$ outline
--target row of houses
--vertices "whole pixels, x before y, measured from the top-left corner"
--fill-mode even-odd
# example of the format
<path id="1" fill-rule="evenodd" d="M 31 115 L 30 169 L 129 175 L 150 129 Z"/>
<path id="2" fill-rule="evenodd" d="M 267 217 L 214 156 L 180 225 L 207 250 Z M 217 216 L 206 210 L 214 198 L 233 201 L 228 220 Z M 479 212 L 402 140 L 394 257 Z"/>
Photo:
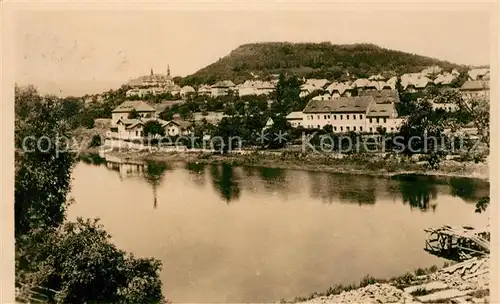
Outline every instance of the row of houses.
<path id="1" fill-rule="evenodd" d="M 400 102 L 398 91 L 385 86 L 382 90 L 376 90 L 372 89 L 359 91 L 357 96 L 352 96 L 348 93 L 340 96 L 329 96 L 329 98 L 314 98 L 309 101 L 303 111 L 293 112 L 288 115 L 287 119 L 293 127 L 302 127 L 312 129 L 320 129 L 327 125 L 333 126 L 333 132 L 339 133 L 352 131 L 357 132 L 367 132 L 374 133 L 380 127 L 389 132 L 395 132 L 403 121 L 396 111 L 396 103 Z M 459 91 L 465 100 L 476 99 L 482 99 L 489 100 L 489 81 L 485 80 L 467 80 L 460 89 L 444 88 L 444 90 Z M 459 107 L 454 103 L 445 101 L 433 101 L 433 108 L 448 111 L 455 111 Z M 349 92 L 347 88 L 344 92 Z"/>
<path id="2" fill-rule="evenodd" d="M 164 107 L 153 107 L 145 102 L 140 100 L 134 101 L 126 101 L 112 111 L 111 128 L 105 135 L 109 138 L 124 140 L 131 140 L 143 138 L 144 134 L 144 125 L 149 121 L 158 121 L 165 130 L 165 135 L 172 136 L 187 135 L 191 133 L 192 129 L 192 122 L 182 120 L 179 115 L 174 115 L 173 120 L 167 121 L 158 118 L 160 113 L 164 111 Z M 129 118 L 132 112 L 138 113 L 136 118 Z"/>

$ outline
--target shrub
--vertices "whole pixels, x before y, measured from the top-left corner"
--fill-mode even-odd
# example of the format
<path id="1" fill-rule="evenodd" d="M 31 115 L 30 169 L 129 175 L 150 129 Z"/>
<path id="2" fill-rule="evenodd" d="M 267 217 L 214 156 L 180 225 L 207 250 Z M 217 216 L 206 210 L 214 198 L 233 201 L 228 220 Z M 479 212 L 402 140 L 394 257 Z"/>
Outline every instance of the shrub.
<path id="1" fill-rule="evenodd" d="M 101 145 L 101 139 L 100 135 L 94 135 L 91 140 L 91 142 L 89 146 L 90 148 L 95 147 L 97 147 Z"/>

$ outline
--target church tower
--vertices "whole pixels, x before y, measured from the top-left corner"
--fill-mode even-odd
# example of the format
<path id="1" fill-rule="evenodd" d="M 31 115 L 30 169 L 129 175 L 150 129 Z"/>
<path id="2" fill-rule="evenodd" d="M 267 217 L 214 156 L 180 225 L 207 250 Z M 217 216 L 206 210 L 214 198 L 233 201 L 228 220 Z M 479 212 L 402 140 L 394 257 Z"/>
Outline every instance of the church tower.
<path id="1" fill-rule="evenodd" d="M 167 76 L 170 76 L 170 69 L 168 63 L 167 66 Z"/>
<path id="2" fill-rule="evenodd" d="M 153 69 L 151 67 L 150 75 L 153 76 Z"/>

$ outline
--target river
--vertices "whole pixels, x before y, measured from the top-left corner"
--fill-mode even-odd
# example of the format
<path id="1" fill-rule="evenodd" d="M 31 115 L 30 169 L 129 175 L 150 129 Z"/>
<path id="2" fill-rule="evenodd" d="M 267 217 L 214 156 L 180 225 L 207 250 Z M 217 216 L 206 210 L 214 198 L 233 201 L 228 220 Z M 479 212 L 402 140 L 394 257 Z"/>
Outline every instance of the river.
<path id="1" fill-rule="evenodd" d="M 71 195 L 77 201 L 69 208 L 68 217 L 71 221 L 77 217 L 98 217 L 118 247 L 142 257 L 155 257 L 163 262 L 161 277 L 166 298 L 176 302 L 272 302 L 321 291 L 339 283 L 345 284 L 356 283 L 367 274 L 379 278 L 389 278 L 420 267 L 441 266 L 445 261 L 424 251 L 424 228 L 443 225 L 467 225 L 484 227 L 488 214 L 474 214 L 474 203 L 480 197 L 488 194 L 490 183 L 469 179 L 410 176 L 389 179 L 376 177 L 250 167 L 233 167 L 228 165 L 134 164 L 105 163 L 98 165 L 79 162 L 74 169 Z"/>

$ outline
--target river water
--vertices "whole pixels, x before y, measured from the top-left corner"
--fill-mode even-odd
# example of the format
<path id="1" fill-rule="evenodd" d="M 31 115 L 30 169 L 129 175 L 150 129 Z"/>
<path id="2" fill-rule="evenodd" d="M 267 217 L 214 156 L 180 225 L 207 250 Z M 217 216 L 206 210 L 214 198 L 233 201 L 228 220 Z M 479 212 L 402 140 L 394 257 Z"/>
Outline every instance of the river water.
<path id="1" fill-rule="evenodd" d="M 474 203 L 480 197 L 488 194 L 490 183 L 468 179 L 409 176 L 389 179 L 358 175 L 347 175 L 305 171 L 247 167 L 233 167 L 228 165 L 138 164 L 105 163 L 100 165 L 79 162 L 73 172 L 72 196 L 77 200 L 69 209 L 69 220 L 79 217 L 99 217 L 117 246 L 138 256 L 158 258 L 164 264 L 161 275 L 165 296 L 175 302 L 272 302 L 321 291 L 339 283 L 345 284 L 356 283 L 367 274 L 379 278 L 389 278 L 420 267 L 441 266 L 445 261 L 424 251 L 424 228 L 443 225 L 466 225 L 484 227 L 488 214 L 474 214 Z"/>

